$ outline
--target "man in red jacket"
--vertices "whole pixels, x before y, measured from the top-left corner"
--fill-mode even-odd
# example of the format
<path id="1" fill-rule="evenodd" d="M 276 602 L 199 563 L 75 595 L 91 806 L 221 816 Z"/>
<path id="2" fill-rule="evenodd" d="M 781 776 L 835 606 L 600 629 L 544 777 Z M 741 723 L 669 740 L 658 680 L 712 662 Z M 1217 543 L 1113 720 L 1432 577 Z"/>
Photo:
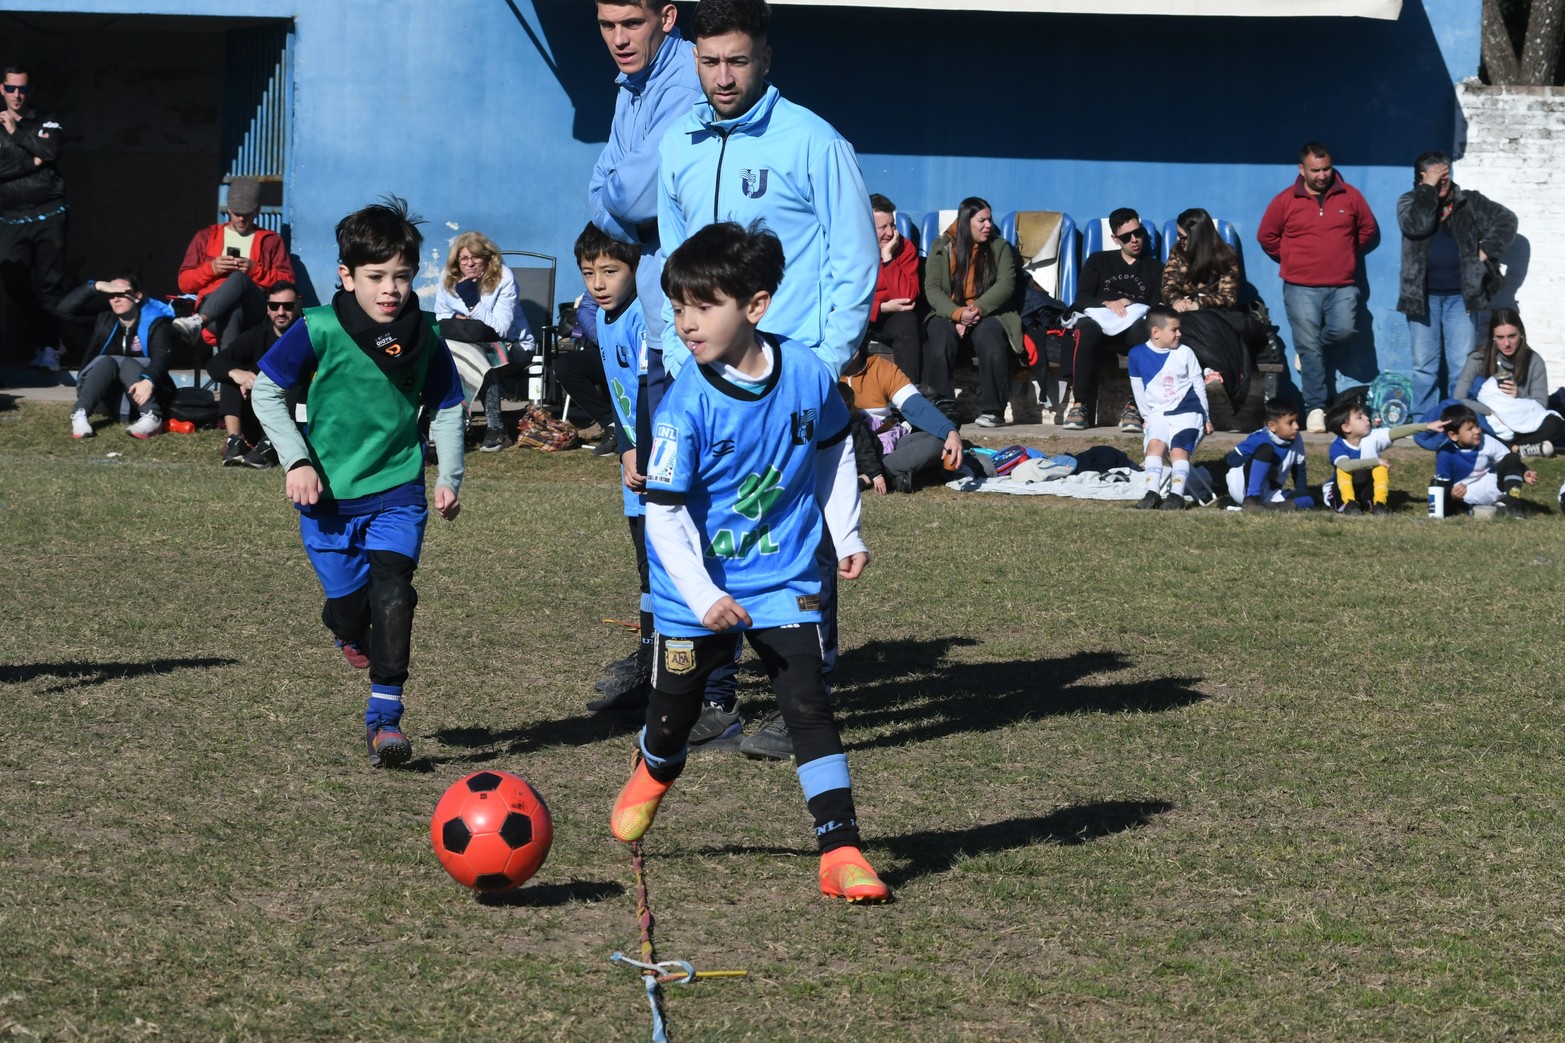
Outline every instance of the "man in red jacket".
<path id="1" fill-rule="evenodd" d="M 1356 272 L 1358 258 L 1377 233 L 1377 223 L 1364 197 L 1336 173 L 1328 149 L 1316 141 L 1302 146 L 1297 180 L 1269 203 L 1256 234 L 1265 253 L 1278 261 L 1284 285 L 1284 302 L 1299 367 L 1308 431 L 1325 432 L 1324 409 L 1329 404 L 1336 377 L 1329 378 L 1325 349 L 1348 340 L 1354 334 L 1358 295 Z"/>
<path id="2" fill-rule="evenodd" d="M 915 303 L 921 292 L 918 250 L 896 230 L 895 205 L 885 196 L 877 193 L 870 196 L 881 260 L 874 297 L 872 297 L 867 339 L 888 345 L 897 368 L 915 384 L 921 380 L 923 347 L 922 326 L 915 313 Z"/>
<path id="3" fill-rule="evenodd" d="M 294 273 L 281 237 L 255 223 L 260 209 L 260 185 L 251 178 L 236 178 L 230 183 L 227 200 L 228 222 L 212 225 L 197 233 L 187 249 L 177 280 L 181 293 L 198 295 L 195 314 L 175 321 L 175 329 L 194 345 L 210 329 L 220 347 L 227 348 L 242 331 L 260 323 L 265 317 L 266 290 L 279 281 L 294 281 Z"/>

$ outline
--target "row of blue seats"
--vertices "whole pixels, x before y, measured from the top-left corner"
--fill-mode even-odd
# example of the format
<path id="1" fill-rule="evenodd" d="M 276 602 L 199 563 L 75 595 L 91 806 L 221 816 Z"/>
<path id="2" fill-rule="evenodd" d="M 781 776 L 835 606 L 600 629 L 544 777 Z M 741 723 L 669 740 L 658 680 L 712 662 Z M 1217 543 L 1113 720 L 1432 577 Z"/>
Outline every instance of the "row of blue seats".
<path id="1" fill-rule="evenodd" d="M 1061 214 L 1061 233 L 1056 285 L 1041 287 L 1066 303 L 1074 301 L 1082 258 L 1096 252 L 1116 247 L 1107 228 L 1107 218 L 1092 219 L 1080 230 L 1071 215 Z M 929 247 L 948 227 L 955 211 L 934 211 L 920 215 L 899 211 L 895 216 L 898 231 L 918 248 L 921 257 L 927 256 Z M 1149 237 L 1149 245 L 1165 262 L 1176 238 L 1176 221 L 1171 219 L 1160 226 L 1155 222 L 1143 219 L 1143 225 Z M 996 228 L 1013 246 L 1017 246 L 1018 211 L 1010 211 L 996 220 Z M 1216 220 L 1219 236 L 1232 247 L 1242 263 L 1243 255 L 1239 233 L 1228 221 Z M 1022 258 L 1024 265 L 1032 258 Z"/>

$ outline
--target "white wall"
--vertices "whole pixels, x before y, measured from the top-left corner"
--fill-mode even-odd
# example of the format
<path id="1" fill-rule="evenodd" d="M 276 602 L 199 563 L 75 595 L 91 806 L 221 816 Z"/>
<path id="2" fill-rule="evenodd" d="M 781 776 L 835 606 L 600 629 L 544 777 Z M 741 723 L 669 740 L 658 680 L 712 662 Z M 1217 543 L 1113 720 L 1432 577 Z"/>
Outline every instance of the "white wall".
<path id="1" fill-rule="evenodd" d="M 1502 259 L 1507 271 L 1507 285 L 1496 304 L 1517 306 L 1526 324 L 1529 344 L 1546 359 L 1552 387 L 1565 386 L 1565 87 L 1488 87 L 1470 79 L 1457 85 L 1458 102 L 1466 122 L 1466 145 L 1454 167 L 1453 177 L 1462 187 L 1477 190 L 1518 214 L 1519 226 L 1517 241 Z"/>

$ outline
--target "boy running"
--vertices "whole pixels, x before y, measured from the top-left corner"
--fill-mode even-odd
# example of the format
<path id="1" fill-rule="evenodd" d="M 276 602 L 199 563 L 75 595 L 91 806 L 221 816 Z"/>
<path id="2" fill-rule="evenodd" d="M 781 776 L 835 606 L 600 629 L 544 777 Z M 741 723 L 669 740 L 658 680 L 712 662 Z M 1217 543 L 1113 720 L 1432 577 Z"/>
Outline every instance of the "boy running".
<path id="1" fill-rule="evenodd" d="M 351 666 L 369 670 L 371 689 L 364 719 L 370 766 L 398 766 L 411 759 L 411 744 L 400 728 L 416 593 L 412 584 L 427 520 L 423 446 L 417 425 L 421 405 L 434 414 L 428 429 L 440 457 L 434 508 L 447 521 L 457 517 L 463 466 L 464 405 L 455 365 L 431 315 L 421 311 L 411 286 L 423 240 L 402 199 L 391 198 L 348 215 L 336 226 L 341 289 L 328 306 L 308 309 L 262 358 L 252 393 L 253 408 L 286 471 L 285 491 L 300 512 L 301 538 L 327 598 L 321 616 Z M 287 389 L 308 387 L 309 436 L 301 436 L 284 402 Z"/>
<path id="2" fill-rule="evenodd" d="M 683 368 L 656 414 L 647 474 L 647 534 L 656 635 L 651 699 L 639 743 L 641 757 L 613 807 L 610 830 L 622 842 L 638 841 L 651 825 L 660 802 L 685 767 L 688 734 L 699 715 L 706 676 L 733 658 L 743 633 L 766 668 L 794 744 L 798 778 L 811 814 L 821 855 L 818 877 L 821 892 L 853 902 L 885 900 L 890 892 L 862 856 L 847 763 L 821 673 L 820 576 L 813 560 L 824 526 L 831 531 L 842 579 L 857 579 L 868 557 L 859 533 L 859 493 L 851 453 L 844 452 L 850 419 L 834 387 L 835 377 L 810 351 L 761 337 L 756 331 L 783 276 L 784 252 L 775 235 L 721 222 L 696 231 L 668 259 L 662 285 L 673 306 L 675 328 L 697 364 Z"/>

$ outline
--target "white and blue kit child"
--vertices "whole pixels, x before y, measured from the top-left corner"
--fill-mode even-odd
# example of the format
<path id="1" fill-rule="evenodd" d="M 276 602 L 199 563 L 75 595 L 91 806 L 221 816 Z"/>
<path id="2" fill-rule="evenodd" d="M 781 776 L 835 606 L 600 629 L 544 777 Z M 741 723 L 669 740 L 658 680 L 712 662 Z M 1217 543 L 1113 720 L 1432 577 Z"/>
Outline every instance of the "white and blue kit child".
<path id="1" fill-rule="evenodd" d="M 1249 499 L 1258 499 L 1265 503 L 1278 503 L 1291 499 L 1304 507 L 1314 506 L 1308 496 L 1304 441 L 1300 433 L 1290 440 L 1281 439 L 1263 426 L 1239 443 L 1224 459 L 1227 465 L 1226 482 L 1229 495 L 1237 504 Z"/>
<path id="2" fill-rule="evenodd" d="M 1477 447 L 1465 448 L 1448 439 L 1436 452 L 1435 480 L 1437 484 L 1464 485 L 1466 490 L 1460 499 L 1470 506 L 1492 505 L 1498 503 L 1504 494 L 1498 467 L 1502 459 L 1512 452 L 1494 436 L 1485 434 Z M 1511 484 L 1519 484 L 1521 480 L 1519 473 Z"/>

